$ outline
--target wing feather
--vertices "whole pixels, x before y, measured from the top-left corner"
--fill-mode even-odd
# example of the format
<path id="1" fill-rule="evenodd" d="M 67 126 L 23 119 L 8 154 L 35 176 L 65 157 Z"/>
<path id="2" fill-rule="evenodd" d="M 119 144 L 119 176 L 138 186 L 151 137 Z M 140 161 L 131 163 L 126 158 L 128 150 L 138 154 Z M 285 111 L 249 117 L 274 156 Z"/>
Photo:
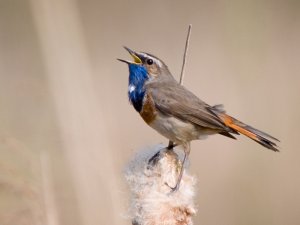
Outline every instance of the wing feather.
<path id="1" fill-rule="evenodd" d="M 150 82 L 145 85 L 147 85 L 146 89 L 153 99 L 155 103 L 156 108 L 161 112 L 167 115 L 173 116 L 183 121 L 187 121 L 194 124 L 205 128 L 209 128 L 219 130 L 231 131 L 223 122 L 214 112 L 214 108 L 210 106 L 201 100 L 191 92 L 181 85 L 174 80 L 172 82 L 168 79 L 167 81 L 154 82 Z"/>

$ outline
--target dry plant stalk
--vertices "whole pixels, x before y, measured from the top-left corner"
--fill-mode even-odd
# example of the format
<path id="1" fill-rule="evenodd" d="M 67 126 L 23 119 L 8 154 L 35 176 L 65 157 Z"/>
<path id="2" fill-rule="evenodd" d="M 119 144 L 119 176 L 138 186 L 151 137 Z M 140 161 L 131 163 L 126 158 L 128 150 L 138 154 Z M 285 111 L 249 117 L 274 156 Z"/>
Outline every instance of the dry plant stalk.
<path id="1" fill-rule="evenodd" d="M 169 186 L 175 186 L 179 173 L 180 169 L 182 165 L 177 153 L 159 145 L 150 148 L 143 151 L 139 151 L 132 161 L 128 165 L 125 172 L 125 176 L 131 191 L 131 202 L 129 211 L 132 222 L 133 225 L 192 225 L 192 217 L 196 212 L 193 200 L 195 192 L 194 193 L 195 178 L 188 174 L 186 170 L 184 172 L 179 190 L 171 193 L 171 190 Z"/>
<path id="2" fill-rule="evenodd" d="M 183 57 L 183 61 L 181 73 L 179 82 L 182 86 L 183 83 L 185 68 L 186 63 L 187 53 L 189 45 L 190 36 L 192 27 L 191 23 L 188 28 L 188 32 L 186 41 L 185 46 L 184 55 Z"/>

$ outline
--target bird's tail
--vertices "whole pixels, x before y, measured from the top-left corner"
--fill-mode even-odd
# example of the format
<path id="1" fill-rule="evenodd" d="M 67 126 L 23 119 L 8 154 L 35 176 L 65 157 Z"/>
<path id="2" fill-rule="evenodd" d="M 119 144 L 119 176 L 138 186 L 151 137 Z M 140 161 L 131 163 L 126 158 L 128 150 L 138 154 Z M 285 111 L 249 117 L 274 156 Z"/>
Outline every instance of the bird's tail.
<path id="1" fill-rule="evenodd" d="M 246 124 L 245 124 L 238 120 L 224 113 L 221 114 L 219 114 L 219 116 L 223 121 L 225 125 L 238 132 L 250 138 L 263 146 L 276 152 L 279 151 L 275 142 L 273 141 L 280 141 L 266 133 L 256 129 Z"/>

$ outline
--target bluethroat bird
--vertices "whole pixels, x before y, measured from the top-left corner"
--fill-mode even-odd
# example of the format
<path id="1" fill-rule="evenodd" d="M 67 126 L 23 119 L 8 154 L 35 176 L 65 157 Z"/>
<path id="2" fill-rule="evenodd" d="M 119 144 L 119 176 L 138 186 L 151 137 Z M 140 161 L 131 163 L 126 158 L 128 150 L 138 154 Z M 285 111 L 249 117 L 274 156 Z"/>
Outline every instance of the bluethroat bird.
<path id="1" fill-rule="evenodd" d="M 230 138 L 237 139 L 231 134 L 242 134 L 246 136 L 267 148 L 276 152 L 279 151 L 275 142 L 279 140 L 262 131 L 256 129 L 226 114 L 221 105 L 211 106 L 201 100 L 191 92 L 175 80 L 167 66 L 163 61 L 151 54 L 143 52 L 137 52 L 125 47 L 134 60 L 132 61 L 117 59 L 128 64 L 129 68 L 129 76 L 128 95 L 130 102 L 146 123 L 162 135 L 177 145 L 182 145 L 185 153 L 183 159 L 180 173 L 175 187 L 170 187 L 173 191 L 178 189 L 183 173 L 184 164 L 190 152 L 190 142 L 193 140 L 202 139 L 209 135 L 216 134 L 220 134 Z"/>

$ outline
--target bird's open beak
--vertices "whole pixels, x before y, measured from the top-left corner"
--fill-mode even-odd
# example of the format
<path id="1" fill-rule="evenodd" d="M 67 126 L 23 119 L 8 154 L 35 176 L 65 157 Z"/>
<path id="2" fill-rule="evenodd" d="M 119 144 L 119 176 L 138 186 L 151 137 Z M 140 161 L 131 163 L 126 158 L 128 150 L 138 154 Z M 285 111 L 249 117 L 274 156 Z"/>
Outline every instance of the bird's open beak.
<path id="1" fill-rule="evenodd" d="M 134 62 L 125 60 L 121 59 L 117 59 L 120 61 L 128 64 L 142 64 L 142 61 L 136 52 L 132 50 L 125 46 L 124 47 L 129 53 L 132 57 L 134 61 L 132 61 Z"/>

